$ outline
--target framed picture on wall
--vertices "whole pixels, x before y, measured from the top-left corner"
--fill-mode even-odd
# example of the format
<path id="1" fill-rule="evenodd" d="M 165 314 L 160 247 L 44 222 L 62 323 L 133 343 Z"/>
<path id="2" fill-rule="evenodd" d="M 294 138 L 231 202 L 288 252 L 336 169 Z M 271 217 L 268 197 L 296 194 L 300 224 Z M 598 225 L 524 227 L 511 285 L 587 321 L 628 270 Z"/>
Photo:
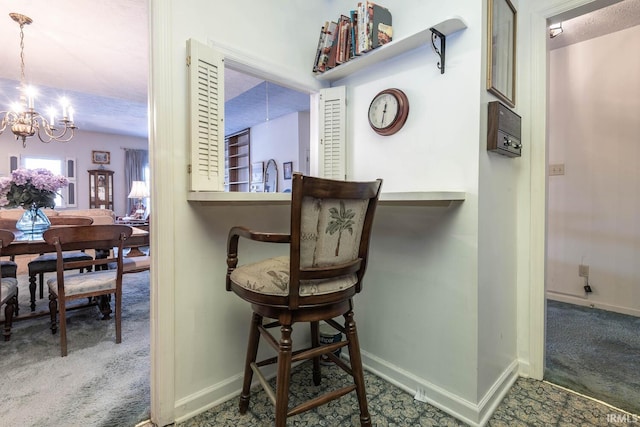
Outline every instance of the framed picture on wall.
<path id="1" fill-rule="evenodd" d="M 287 180 L 292 179 L 292 162 L 284 162 L 283 165 L 283 169 L 284 179 Z"/>
<path id="2" fill-rule="evenodd" d="M 488 42 L 487 51 L 487 90 L 493 94 L 510 107 L 515 107 L 516 67 L 516 44 L 517 12 L 510 0 L 488 0 L 488 33 L 487 38 Z"/>
<path id="3" fill-rule="evenodd" d="M 110 162 L 110 152 L 106 151 L 94 151 L 96 150 L 92 151 L 92 162 L 95 164 L 109 164 Z"/>

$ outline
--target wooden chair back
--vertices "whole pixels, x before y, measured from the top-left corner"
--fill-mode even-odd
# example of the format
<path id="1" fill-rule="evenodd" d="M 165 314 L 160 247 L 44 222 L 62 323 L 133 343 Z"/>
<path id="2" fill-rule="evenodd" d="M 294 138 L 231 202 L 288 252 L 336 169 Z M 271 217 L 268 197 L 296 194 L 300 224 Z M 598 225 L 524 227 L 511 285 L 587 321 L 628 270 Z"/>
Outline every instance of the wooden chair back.
<path id="1" fill-rule="evenodd" d="M 89 225 L 85 226 L 61 227 L 52 227 L 43 233 L 44 240 L 56 248 L 58 280 L 63 282 L 63 271 L 83 268 L 91 266 L 96 267 L 106 266 L 111 262 L 116 262 L 120 273 L 122 269 L 122 252 L 124 241 L 132 235 L 132 228 L 124 225 Z M 102 250 L 109 255 L 114 248 L 118 249 L 112 257 L 98 258 L 90 260 L 66 262 L 63 255 L 65 251 L 92 249 Z"/>
<path id="2" fill-rule="evenodd" d="M 12 243 L 15 238 L 15 235 L 10 230 L 4 229 L 0 229 L 0 257 L 2 254 L 2 248 L 6 247 L 11 243 Z"/>
<path id="3" fill-rule="evenodd" d="M 357 274 L 358 280 L 354 292 L 361 292 L 361 281 L 366 269 L 371 230 L 382 183 L 380 179 L 370 182 L 356 182 L 325 179 L 294 174 L 292 186 L 291 223 L 289 307 L 294 308 L 299 306 L 300 297 L 299 286 L 301 281 L 332 279 L 350 274 Z M 339 300 L 343 296 L 336 295 Z"/>
<path id="4" fill-rule="evenodd" d="M 11 230 L 16 230 L 16 220 L 7 218 L 0 218 L 0 229 Z"/>
<path id="5" fill-rule="evenodd" d="M 68 216 L 53 216 L 49 217 L 49 222 L 50 220 L 52 226 L 68 225 L 79 226 L 83 226 L 92 225 L 94 221 L 93 217 L 83 216 Z"/>

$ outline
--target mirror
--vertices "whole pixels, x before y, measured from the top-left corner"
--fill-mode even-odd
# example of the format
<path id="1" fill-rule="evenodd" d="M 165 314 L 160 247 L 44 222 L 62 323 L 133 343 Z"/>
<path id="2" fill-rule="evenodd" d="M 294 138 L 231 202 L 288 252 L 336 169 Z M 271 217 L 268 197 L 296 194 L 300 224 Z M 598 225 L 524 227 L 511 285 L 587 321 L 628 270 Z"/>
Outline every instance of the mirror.
<path id="1" fill-rule="evenodd" d="M 264 192 L 277 192 L 278 176 L 277 165 L 274 159 L 270 159 L 267 163 L 265 170 L 265 177 Z"/>

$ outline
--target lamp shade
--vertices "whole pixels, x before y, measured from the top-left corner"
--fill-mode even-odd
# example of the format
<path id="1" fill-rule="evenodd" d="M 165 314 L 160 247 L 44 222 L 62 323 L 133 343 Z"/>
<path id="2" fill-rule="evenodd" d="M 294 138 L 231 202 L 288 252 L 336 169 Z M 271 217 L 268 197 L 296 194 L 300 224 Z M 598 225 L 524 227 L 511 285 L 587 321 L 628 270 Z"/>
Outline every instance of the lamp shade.
<path id="1" fill-rule="evenodd" d="M 145 198 L 149 197 L 149 191 L 145 182 L 143 181 L 133 181 L 130 193 L 129 192 L 128 198 Z"/>

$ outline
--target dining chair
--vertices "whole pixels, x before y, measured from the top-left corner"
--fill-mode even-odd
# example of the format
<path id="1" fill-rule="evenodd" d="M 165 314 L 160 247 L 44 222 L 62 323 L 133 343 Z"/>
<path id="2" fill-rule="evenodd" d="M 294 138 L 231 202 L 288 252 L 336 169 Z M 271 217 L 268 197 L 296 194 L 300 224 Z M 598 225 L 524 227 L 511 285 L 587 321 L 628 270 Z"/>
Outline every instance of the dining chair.
<path id="1" fill-rule="evenodd" d="M 0 277 L 10 277 L 17 278 L 17 264 L 14 259 L 14 257 L 10 257 L 10 259 L 6 260 L 0 260 Z M 0 218 L 0 229 L 11 230 L 15 230 L 16 220 L 10 219 Z"/>
<path id="2" fill-rule="evenodd" d="M 371 231 L 382 180 L 367 182 L 349 182 L 309 177 L 295 172 L 292 183 L 290 233 L 259 232 L 238 226 L 231 228 L 228 235 L 226 289 L 251 304 L 252 316 L 239 407 L 240 413 L 245 413 L 249 407 L 251 379 L 255 373 L 275 407 L 275 426 L 285 427 L 287 418 L 319 406 L 355 390 L 359 406 L 361 426 L 371 426 L 371 420 L 368 410 L 363 371 L 353 308 L 353 297 L 362 290 L 362 282 L 366 269 Z M 353 377 L 353 384 L 334 390 L 289 409 L 289 384 L 292 363 L 311 359 L 313 364 L 313 381 L 316 386 L 321 382 L 320 359 L 323 355 Z M 240 237 L 254 241 L 287 244 L 289 255 L 266 259 L 238 266 Z M 310 323 L 311 343 L 309 347 L 293 351 L 292 330 L 294 323 Z M 345 336 L 344 340 L 327 344 L 319 344 L 319 323 L 323 320 Z M 256 362 L 260 336 L 276 351 L 277 356 Z M 276 388 L 274 392 L 260 368 L 277 363 Z M 349 349 L 349 364 L 334 353 L 345 346 Z M 279 338 L 268 330 L 279 326 Z M 340 316 L 345 319 L 342 324 L 333 319 Z"/>
<path id="3" fill-rule="evenodd" d="M 10 341 L 11 329 L 14 315 L 18 305 L 17 297 L 18 293 L 18 283 L 16 277 L 0 277 L 0 307 L 4 305 L 5 307 L 5 319 L 3 333 L 4 341 Z M 7 247 L 14 239 L 14 234 L 8 230 L 0 229 L 0 256 L 2 252 L 2 248 Z"/>
<path id="4" fill-rule="evenodd" d="M 91 226 L 53 227 L 43 233 L 44 240 L 56 248 L 56 276 L 47 280 L 49 291 L 49 306 L 51 321 L 51 330 L 54 335 L 58 329 L 58 312 L 60 334 L 61 356 L 67 356 L 66 304 L 70 301 L 82 298 L 108 297 L 113 294 L 114 300 L 116 343 L 121 343 L 122 289 L 122 250 L 124 241 L 132 235 L 131 227 L 124 225 L 89 225 Z M 103 258 L 92 258 L 88 260 L 74 261 L 65 259 L 64 254 L 65 250 L 100 249 L 109 255 Z M 89 267 L 93 267 L 93 271 L 84 273 L 70 273 L 66 271 Z M 114 262 L 118 265 L 116 269 L 101 269 Z"/>
<path id="5" fill-rule="evenodd" d="M 56 271 L 56 255 L 52 253 L 47 254 L 43 254 L 31 260 L 28 264 L 29 285 L 31 300 L 31 311 L 35 311 L 36 289 L 37 285 L 39 286 L 39 297 L 41 300 L 44 296 L 44 273 L 52 273 Z M 91 225 L 94 221 L 92 217 L 82 216 L 50 216 L 49 219 L 52 226 L 74 226 Z M 94 258 L 83 251 L 72 251 L 64 254 L 65 259 L 69 261 L 82 261 Z M 36 282 L 36 275 L 38 278 L 38 285 Z M 79 270 L 83 273 L 83 268 Z M 91 267 L 88 267 L 89 272 Z"/>

